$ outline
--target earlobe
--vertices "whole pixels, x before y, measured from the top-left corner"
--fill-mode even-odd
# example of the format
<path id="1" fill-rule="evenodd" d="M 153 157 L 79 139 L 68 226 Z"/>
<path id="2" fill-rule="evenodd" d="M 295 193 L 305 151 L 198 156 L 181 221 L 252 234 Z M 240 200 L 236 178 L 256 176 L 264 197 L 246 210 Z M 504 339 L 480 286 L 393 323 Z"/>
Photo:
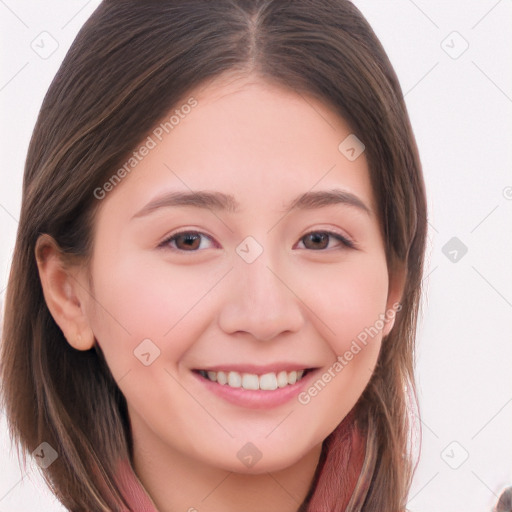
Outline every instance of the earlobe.
<path id="1" fill-rule="evenodd" d="M 65 265 L 62 252 L 53 238 L 47 234 L 43 234 L 38 238 L 35 248 L 35 255 L 40 279 L 45 301 L 52 316 L 71 346 L 78 350 L 88 350 L 94 346 L 94 333 L 90 327 L 83 303 L 84 287 L 79 282 L 69 267 Z"/>
<path id="2" fill-rule="evenodd" d="M 403 294 L 405 287 L 407 272 L 405 264 L 395 264 L 389 275 L 389 282 L 388 295 L 385 314 L 386 322 L 383 331 L 383 337 L 387 336 L 391 331 L 395 323 L 396 315 L 402 308 L 400 301 L 402 300 Z"/>

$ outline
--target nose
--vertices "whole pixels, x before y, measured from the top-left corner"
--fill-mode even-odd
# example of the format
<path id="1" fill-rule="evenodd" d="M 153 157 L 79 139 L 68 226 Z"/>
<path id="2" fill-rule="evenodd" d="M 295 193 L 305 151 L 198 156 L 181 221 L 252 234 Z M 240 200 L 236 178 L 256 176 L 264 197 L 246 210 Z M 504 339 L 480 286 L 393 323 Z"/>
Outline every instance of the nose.
<path id="1" fill-rule="evenodd" d="M 276 266 L 264 251 L 253 263 L 247 263 L 241 259 L 235 262 L 235 266 L 229 277 L 229 282 L 224 289 L 225 293 L 218 320 L 220 328 L 225 332 L 230 334 L 244 332 L 261 341 L 269 341 L 286 332 L 298 332 L 302 327 L 304 323 L 303 311 L 301 305 L 301 301 L 294 292 L 297 283 L 293 283 L 293 278 L 290 277 L 291 273 L 277 270 Z"/>

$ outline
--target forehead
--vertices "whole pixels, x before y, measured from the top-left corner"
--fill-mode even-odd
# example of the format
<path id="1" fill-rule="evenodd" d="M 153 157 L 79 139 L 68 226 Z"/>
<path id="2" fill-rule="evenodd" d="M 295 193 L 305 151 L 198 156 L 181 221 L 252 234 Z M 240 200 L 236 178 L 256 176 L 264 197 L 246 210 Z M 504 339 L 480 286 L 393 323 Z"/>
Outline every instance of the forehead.
<path id="1" fill-rule="evenodd" d="M 343 142 L 353 136 L 350 126 L 325 104 L 311 97 L 265 82 L 261 78 L 224 75 L 189 92 L 162 120 L 148 136 L 152 147 L 107 198 L 112 203 L 119 201 L 130 207 L 142 207 L 157 193 L 166 190 L 218 190 L 231 193 L 242 207 L 279 209 L 293 197 L 310 190 L 343 186 L 345 190 L 361 197 L 373 209 L 374 203 L 364 151 L 358 158 L 351 160 L 342 150 Z M 194 102 L 194 108 L 182 108 L 192 98 Z M 172 125 L 168 121 L 174 115 L 175 120 Z"/>

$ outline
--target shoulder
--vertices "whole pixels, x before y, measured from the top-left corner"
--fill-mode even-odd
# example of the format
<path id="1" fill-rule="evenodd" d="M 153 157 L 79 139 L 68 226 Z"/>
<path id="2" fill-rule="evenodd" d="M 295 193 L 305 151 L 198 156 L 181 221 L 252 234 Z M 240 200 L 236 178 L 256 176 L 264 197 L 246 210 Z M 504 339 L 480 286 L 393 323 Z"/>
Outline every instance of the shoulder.
<path id="1" fill-rule="evenodd" d="M 501 494 L 499 498 L 495 508 L 495 512 L 512 512 L 512 486 L 505 489 Z"/>

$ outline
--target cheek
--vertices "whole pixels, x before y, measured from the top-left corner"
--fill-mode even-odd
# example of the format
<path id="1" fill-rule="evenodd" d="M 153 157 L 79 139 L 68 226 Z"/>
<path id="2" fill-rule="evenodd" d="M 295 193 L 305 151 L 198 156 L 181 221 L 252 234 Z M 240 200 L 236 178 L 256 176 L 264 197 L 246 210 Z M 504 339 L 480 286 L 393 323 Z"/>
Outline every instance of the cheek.
<path id="1" fill-rule="evenodd" d="M 359 258 L 340 266 L 335 273 L 332 269 L 316 273 L 302 289 L 308 304 L 317 316 L 316 326 L 331 351 L 330 363 L 321 369 L 316 378 L 298 397 L 299 402 L 311 417 L 319 418 L 315 428 L 315 437 L 324 437 L 333 430 L 357 402 L 369 382 L 375 367 L 381 346 L 382 336 L 381 316 L 385 313 L 388 289 L 387 267 L 384 255 L 377 257 Z"/>
<path id="2" fill-rule="evenodd" d="M 381 347 L 383 323 L 381 319 L 385 312 L 388 289 L 387 267 L 384 256 L 366 261 L 360 260 L 354 264 L 341 267 L 334 280 L 332 271 L 324 276 L 316 275 L 315 293 L 309 295 L 310 304 L 319 317 L 317 326 L 331 352 L 331 363 L 322 369 L 317 378 L 299 397 L 299 402 L 315 417 L 322 418 L 317 427 L 317 436 L 324 435 L 326 431 L 332 431 L 355 404 L 363 392 L 373 373 Z"/>
<path id="3" fill-rule="evenodd" d="M 303 293 L 307 300 L 305 301 L 317 317 L 319 328 L 335 355 L 341 355 L 350 350 L 353 340 L 359 340 L 363 346 L 366 336 L 367 347 L 371 347 L 369 341 L 374 341 L 377 346 L 381 337 L 382 323 L 381 318 L 385 311 L 387 299 L 388 287 L 387 265 L 384 258 L 368 258 L 367 262 L 362 259 L 348 265 L 339 267 L 338 271 L 327 270 L 323 273 L 317 273 L 303 288 Z M 379 333 L 375 334 L 375 325 Z M 371 330 L 372 336 L 367 332 Z"/>
<path id="4" fill-rule="evenodd" d="M 92 325 L 96 338 L 104 353 L 114 376 L 124 375 L 128 370 L 140 370 L 142 354 L 150 353 L 149 359 L 162 365 L 164 358 L 167 364 L 176 363 L 193 344 L 206 320 L 201 315 L 200 303 L 218 278 L 210 272 L 203 271 L 195 267 L 172 267 L 161 262 L 149 261 L 135 254 L 116 261 L 101 260 L 96 263 L 95 270 L 95 298 L 92 302 Z M 143 360 L 149 357 L 144 355 Z"/>

